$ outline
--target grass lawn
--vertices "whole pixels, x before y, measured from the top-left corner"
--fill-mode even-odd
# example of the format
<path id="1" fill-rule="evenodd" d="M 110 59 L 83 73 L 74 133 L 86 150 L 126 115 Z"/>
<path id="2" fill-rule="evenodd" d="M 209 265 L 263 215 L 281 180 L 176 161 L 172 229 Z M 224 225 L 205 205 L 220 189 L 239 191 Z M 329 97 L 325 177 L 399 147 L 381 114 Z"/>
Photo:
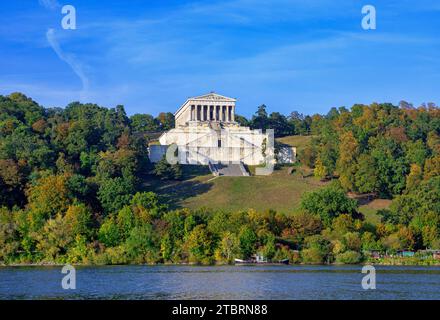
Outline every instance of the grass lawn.
<path id="1" fill-rule="evenodd" d="M 297 148 L 297 152 L 299 152 L 311 144 L 311 139 L 312 141 L 313 136 L 302 136 L 297 135 L 293 136 L 288 136 L 275 139 L 279 142 L 287 145 L 292 146 Z"/>
<path id="2" fill-rule="evenodd" d="M 390 206 L 391 202 L 391 200 L 383 199 L 376 199 L 366 204 L 362 205 L 359 207 L 359 211 L 365 216 L 365 220 L 373 224 L 377 224 L 381 222 L 381 218 L 377 213 L 378 210 L 382 209 L 386 209 Z"/>
<path id="3" fill-rule="evenodd" d="M 314 190 L 325 184 L 312 177 L 303 178 L 297 173 L 288 175 L 287 168 L 283 167 L 269 176 L 231 177 L 220 177 L 214 178 L 208 171 L 195 172 L 186 175 L 184 181 L 164 181 L 148 176 L 144 185 L 145 189 L 157 193 L 173 208 L 187 207 L 193 209 L 204 207 L 228 211 L 243 210 L 252 208 L 261 211 L 272 209 L 288 214 L 292 213 L 298 210 L 301 196 L 304 192 Z M 184 168 L 185 173 L 188 168 Z"/>

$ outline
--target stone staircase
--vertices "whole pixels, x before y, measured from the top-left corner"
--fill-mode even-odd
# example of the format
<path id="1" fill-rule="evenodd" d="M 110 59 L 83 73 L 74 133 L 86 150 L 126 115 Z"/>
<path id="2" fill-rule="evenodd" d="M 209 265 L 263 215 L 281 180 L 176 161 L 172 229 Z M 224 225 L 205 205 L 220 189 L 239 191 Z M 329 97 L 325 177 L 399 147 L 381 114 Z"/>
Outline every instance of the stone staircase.
<path id="1" fill-rule="evenodd" d="M 236 164 L 215 164 L 209 163 L 209 167 L 214 176 L 248 176 L 250 175 L 242 163 Z"/>

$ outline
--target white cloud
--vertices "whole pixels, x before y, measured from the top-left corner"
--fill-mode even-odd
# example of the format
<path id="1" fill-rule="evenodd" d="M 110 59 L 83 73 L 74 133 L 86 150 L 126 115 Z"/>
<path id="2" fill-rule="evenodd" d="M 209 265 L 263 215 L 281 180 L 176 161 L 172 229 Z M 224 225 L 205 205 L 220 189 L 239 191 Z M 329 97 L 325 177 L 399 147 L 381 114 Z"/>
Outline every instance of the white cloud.
<path id="1" fill-rule="evenodd" d="M 53 10 L 59 7 L 60 7 L 60 5 L 57 0 L 39 0 L 39 4 L 43 6 L 48 9 Z"/>
<path id="2" fill-rule="evenodd" d="M 87 95 L 89 88 L 89 80 L 84 71 L 84 67 L 74 56 L 70 54 L 64 53 L 60 47 L 55 35 L 55 29 L 49 29 L 46 34 L 47 40 L 52 48 L 60 59 L 65 62 L 71 67 L 74 72 L 80 79 L 82 83 L 82 89 L 80 93 L 80 100 L 83 101 L 87 99 Z"/>

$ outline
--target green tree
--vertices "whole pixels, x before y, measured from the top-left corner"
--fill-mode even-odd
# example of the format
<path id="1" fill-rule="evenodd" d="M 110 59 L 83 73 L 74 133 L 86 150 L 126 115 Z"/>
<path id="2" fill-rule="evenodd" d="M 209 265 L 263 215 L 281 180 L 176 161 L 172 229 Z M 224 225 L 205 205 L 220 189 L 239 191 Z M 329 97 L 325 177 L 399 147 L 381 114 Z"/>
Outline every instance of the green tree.
<path id="1" fill-rule="evenodd" d="M 197 225 L 190 233 L 187 239 L 186 244 L 188 250 L 189 256 L 189 261 L 195 263 L 201 263 L 206 264 L 211 263 L 214 248 L 211 236 L 204 225 Z"/>
<path id="2" fill-rule="evenodd" d="M 313 192 L 306 193 L 301 200 L 301 204 L 302 208 L 313 214 L 318 214 L 321 218 L 325 226 L 329 226 L 334 218 L 343 213 L 350 214 L 356 213 L 357 204 L 356 200 L 350 199 L 345 195 L 344 191 L 334 186 L 329 186 Z"/>
<path id="3" fill-rule="evenodd" d="M 182 170 L 179 164 L 174 164 L 172 165 L 167 162 L 165 155 L 160 161 L 155 164 L 154 169 L 154 174 L 165 180 L 171 179 L 175 179 L 176 180 L 181 179 L 182 175 Z"/>
<path id="4" fill-rule="evenodd" d="M 248 226 L 244 225 L 246 226 L 243 226 L 239 234 L 240 249 L 241 255 L 244 259 L 248 259 L 249 258 L 254 254 L 256 253 L 256 250 L 258 238 L 254 230 L 253 230 Z"/>
<path id="5" fill-rule="evenodd" d="M 118 211 L 126 205 L 128 205 L 132 197 L 134 191 L 134 187 L 132 183 L 126 179 L 119 177 L 104 180 L 100 186 L 98 192 L 98 198 L 103 208 L 107 214 Z"/>
<path id="6" fill-rule="evenodd" d="M 305 238 L 305 248 L 301 252 L 301 256 L 304 263 L 315 264 L 321 264 L 328 261 L 329 256 L 330 252 L 330 245 L 329 241 L 325 239 L 320 235 L 316 235 Z"/>
<path id="7" fill-rule="evenodd" d="M 239 255 L 240 251 L 240 242 L 236 235 L 226 230 L 222 236 L 218 247 L 215 252 L 215 256 L 216 260 L 221 262 L 232 263 L 234 258 Z"/>

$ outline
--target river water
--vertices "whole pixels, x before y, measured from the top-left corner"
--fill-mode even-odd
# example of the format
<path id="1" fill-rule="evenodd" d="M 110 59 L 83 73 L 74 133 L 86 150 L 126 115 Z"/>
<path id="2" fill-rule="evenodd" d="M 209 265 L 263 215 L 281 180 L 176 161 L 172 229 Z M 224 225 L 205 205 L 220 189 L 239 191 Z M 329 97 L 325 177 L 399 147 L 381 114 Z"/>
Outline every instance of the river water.
<path id="1" fill-rule="evenodd" d="M 270 299 L 336 299 L 340 300 L 355 299 L 440 299 L 440 267 L 392 266 L 376 266 L 376 290 L 364 290 L 361 285 L 362 279 L 365 275 L 361 273 L 362 266 L 215 266 L 208 267 L 190 266 L 100 266 L 98 267 L 76 267 L 76 290 L 65 290 L 61 287 L 62 278 L 66 275 L 61 273 L 61 267 L 0 267 L 0 299 L 235 299 L 239 300 Z"/>

